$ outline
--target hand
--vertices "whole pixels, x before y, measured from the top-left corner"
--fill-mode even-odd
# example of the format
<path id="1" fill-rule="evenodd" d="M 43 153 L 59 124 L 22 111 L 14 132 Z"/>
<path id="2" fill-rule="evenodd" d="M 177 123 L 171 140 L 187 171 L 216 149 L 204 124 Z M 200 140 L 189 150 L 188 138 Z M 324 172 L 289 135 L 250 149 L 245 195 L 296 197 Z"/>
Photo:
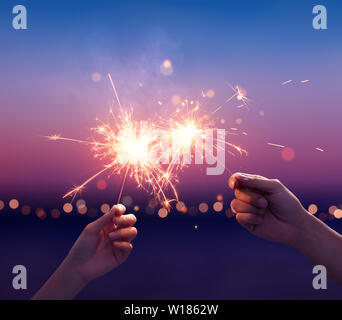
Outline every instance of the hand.
<path id="1" fill-rule="evenodd" d="M 87 225 L 71 249 L 66 259 L 66 263 L 72 267 L 85 282 L 89 282 L 98 277 L 107 273 L 120 265 L 127 259 L 133 248 L 131 243 L 137 234 L 137 229 L 132 226 L 136 223 L 136 218 L 133 214 L 123 215 L 125 208 L 123 205 L 112 206 L 112 208 L 109 213 L 104 215 L 95 221 Z"/>
<path id="2" fill-rule="evenodd" d="M 136 223 L 136 218 L 133 214 L 123 215 L 125 208 L 122 204 L 112 207 L 109 213 L 105 214 L 95 221 L 87 225 L 77 240 L 67 256 L 58 268 L 38 292 L 34 295 L 32 299 L 44 300 L 49 299 L 73 299 L 81 289 L 91 281 L 98 277 L 107 273 L 117 267 L 127 259 L 132 249 L 132 240 L 137 236 L 137 230 L 132 226 Z"/>
<path id="3" fill-rule="evenodd" d="M 240 173 L 236 173 L 229 178 L 229 186 L 235 190 L 235 198 L 231 203 L 231 207 L 236 216 L 237 221 L 250 232 L 262 238 L 270 241 L 291 244 L 295 241 L 302 223 L 310 214 L 305 210 L 296 196 L 292 193 L 278 180 L 270 179 L 260 176 Z"/>

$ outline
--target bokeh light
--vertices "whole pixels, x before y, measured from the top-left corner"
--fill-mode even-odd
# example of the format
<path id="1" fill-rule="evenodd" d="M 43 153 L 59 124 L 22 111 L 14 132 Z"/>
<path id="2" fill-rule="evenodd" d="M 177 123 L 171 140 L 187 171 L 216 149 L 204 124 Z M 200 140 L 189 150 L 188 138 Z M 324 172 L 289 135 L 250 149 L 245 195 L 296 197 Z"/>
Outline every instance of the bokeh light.
<path id="1" fill-rule="evenodd" d="M 283 160 L 288 161 L 292 161 L 295 157 L 295 152 L 293 148 L 290 147 L 286 147 L 281 150 L 281 156 Z"/>
<path id="2" fill-rule="evenodd" d="M 107 182 L 105 180 L 101 179 L 97 181 L 96 186 L 98 190 L 105 190 L 107 187 Z"/>
<path id="3" fill-rule="evenodd" d="M 93 73 L 91 77 L 93 82 L 97 82 L 101 81 L 102 76 L 101 75 L 100 73 L 96 72 L 94 73 Z"/>
<path id="4" fill-rule="evenodd" d="M 202 213 L 206 213 L 209 209 L 209 207 L 207 203 L 201 203 L 199 206 L 199 211 Z"/>
<path id="5" fill-rule="evenodd" d="M 71 203 L 65 203 L 63 206 L 63 211 L 66 213 L 71 213 L 73 209 L 73 207 Z"/>
<path id="6" fill-rule="evenodd" d="M 223 206 L 222 202 L 215 202 L 213 206 L 214 211 L 219 212 L 221 212 L 223 210 Z"/>
<path id="7" fill-rule="evenodd" d="M 155 209 L 158 205 L 158 203 L 156 199 L 151 199 L 149 202 L 148 206 L 151 208 Z"/>
<path id="8" fill-rule="evenodd" d="M 79 199 L 78 201 L 77 199 L 76 205 L 77 209 L 79 209 L 86 206 L 86 204 L 85 200 L 81 199 Z"/>
<path id="9" fill-rule="evenodd" d="M 45 210 L 41 208 L 37 208 L 35 211 L 36 215 L 40 220 L 44 220 L 46 218 L 46 214 Z"/>
<path id="10" fill-rule="evenodd" d="M 216 198 L 217 200 L 218 201 L 223 201 L 223 197 L 220 193 L 219 196 L 218 194 Z"/>
<path id="11" fill-rule="evenodd" d="M 78 213 L 82 215 L 86 214 L 88 210 L 87 206 L 81 206 L 77 208 Z"/>
<path id="12" fill-rule="evenodd" d="M 206 93 L 205 95 L 206 97 L 211 99 L 212 98 L 215 96 L 215 91 L 213 89 L 209 89 Z"/>
<path id="13" fill-rule="evenodd" d="M 0 200 L 0 210 L 3 210 L 5 206 L 5 205 L 4 201 Z"/>
<path id="14" fill-rule="evenodd" d="M 127 195 L 123 197 L 122 200 L 122 204 L 127 207 L 131 206 L 133 202 L 133 200 L 131 196 Z"/>
<path id="15" fill-rule="evenodd" d="M 60 210 L 59 210 L 55 208 L 56 209 L 52 209 L 51 212 L 51 217 L 54 219 L 58 219 L 60 216 L 61 215 Z"/>
<path id="16" fill-rule="evenodd" d="M 341 219 L 342 217 L 342 210 L 340 209 L 338 209 L 334 211 L 334 217 L 337 219 Z"/>
<path id="17" fill-rule="evenodd" d="M 17 209 L 19 206 L 19 201 L 16 199 L 11 199 L 9 202 L 9 207 L 13 210 Z"/>
<path id="18" fill-rule="evenodd" d="M 160 71 L 164 76 L 168 76 L 172 74 L 173 72 L 173 67 L 171 61 L 169 59 L 165 59 L 167 60 L 164 60 L 160 67 Z"/>
<path id="19" fill-rule="evenodd" d="M 186 206 L 185 206 L 184 202 L 181 201 L 177 202 L 176 207 L 176 208 L 179 212 L 183 212 Z"/>
<path id="20" fill-rule="evenodd" d="M 21 211 L 23 215 L 29 215 L 31 211 L 31 210 L 30 206 L 26 205 L 24 205 L 23 207 L 22 205 Z"/>
<path id="21" fill-rule="evenodd" d="M 166 218 L 168 214 L 168 213 L 167 209 L 163 208 L 161 208 L 160 210 L 159 208 L 158 214 L 160 218 Z"/>
<path id="22" fill-rule="evenodd" d="M 140 210 L 140 207 L 137 205 L 135 205 L 133 209 L 136 213 L 137 212 Z"/>
<path id="23" fill-rule="evenodd" d="M 317 205 L 313 204 L 309 205 L 308 209 L 309 213 L 314 214 L 316 214 L 318 212 L 318 208 Z"/>
<path id="24" fill-rule="evenodd" d="M 101 205 L 100 209 L 103 214 L 105 214 L 110 211 L 110 205 L 106 203 L 105 203 Z"/>
<path id="25" fill-rule="evenodd" d="M 334 215 L 334 213 L 338 208 L 337 207 L 333 205 L 334 206 L 330 206 L 329 209 L 329 213 L 332 215 Z"/>

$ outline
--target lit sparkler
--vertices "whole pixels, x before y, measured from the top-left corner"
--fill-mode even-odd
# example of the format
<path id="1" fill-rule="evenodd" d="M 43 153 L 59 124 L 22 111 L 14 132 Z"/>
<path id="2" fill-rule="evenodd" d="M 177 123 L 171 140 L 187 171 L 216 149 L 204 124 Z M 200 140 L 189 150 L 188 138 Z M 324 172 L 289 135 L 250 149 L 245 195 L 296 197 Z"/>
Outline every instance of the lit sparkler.
<path id="1" fill-rule="evenodd" d="M 111 123 L 101 123 L 91 130 L 92 138 L 88 141 L 66 138 L 57 135 L 49 136 L 49 140 L 61 140 L 75 142 L 87 145 L 91 148 L 95 158 L 108 161 L 100 170 L 81 184 L 68 192 L 63 197 L 74 196 L 84 189 L 86 185 L 105 172 L 110 172 L 110 175 L 124 173 L 118 199 L 119 204 L 127 176 L 131 178 L 136 182 L 137 186 L 149 191 L 165 208 L 170 209 L 170 203 L 179 199 L 175 185 L 178 181 L 178 172 L 190 164 L 192 159 L 191 150 L 201 150 L 202 158 L 206 151 L 203 142 L 205 129 L 214 129 L 214 123 L 209 114 L 200 115 L 198 102 L 183 100 L 184 113 L 177 109 L 175 113 L 166 119 L 161 118 L 139 123 L 133 119 L 133 109 L 127 110 L 123 108 L 113 81 L 109 73 L 109 79 L 112 86 L 119 109 L 118 115 L 111 110 Z M 217 137 L 217 140 L 227 145 L 231 154 L 248 154 L 245 150 L 222 139 L 222 137 Z M 246 103 L 247 99 L 238 86 L 237 99 Z M 222 149 L 222 145 L 213 145 L 214 150 Z M 172 141 L 172 147 L 170 148 L 169 141 L 170 137 Z M 187 149 L 191 151 L 187 154 L 183 151 Z"/>

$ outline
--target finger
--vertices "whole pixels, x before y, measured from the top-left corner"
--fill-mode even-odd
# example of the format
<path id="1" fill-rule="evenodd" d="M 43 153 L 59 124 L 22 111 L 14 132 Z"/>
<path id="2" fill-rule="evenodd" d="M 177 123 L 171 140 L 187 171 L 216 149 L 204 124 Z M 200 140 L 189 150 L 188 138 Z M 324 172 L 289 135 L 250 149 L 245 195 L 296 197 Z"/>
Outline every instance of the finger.
<path id="1" fill-rule="evenodd" d="M 133 248 L 132 244 L 128 242 L 122 241 L 116 241 L 112 243 L 113 245 L 113 253 L 120 261 L 121 262 L 127 259 Z"/>
<path id="2" fill-rule="evenodd" d="M 127 227 L 132 226 L 136 223 L 137 219 L 135 215 L 133 214 L 126 214 L 128 215 L 123 215 L 119 217 L 114 217 L 113 221 L 117 226 L 119 228 L 123 228 Z"/>
<path id="3" fill-rule="evenodd" d="M 118 206 L 113 206 L 111 210 L 107 213 L 103 215 L 99 218 L 98 219 L 91 223 L 86 227 L 89 232 L 96 234 L 102 230 L 107 224 L 112 222 L 113 218 L 118 215 L 122 215 L 123 214 L 121 213 L 125 211 L 125 207 L 122 205 L 116 205 Z"/>
<path id="4" fill-rule="evenodd" d="M 246 188 L 253 189 L 268 193 L 273 193 L 281 190 L 282 186 L 279 180 L 273 179 L 269 179 L 261 176 L 242 173 L 235 173 L 230 177 L 229 181 L 229 185 L 232 189 L 241 188 Z"/>
<path id="5" fill-rule="evenodd" d="M 268 204 L 267 200 L 261 195 L 258 193 L 248 189 L 235 189 L 235 197 L 240 200 L 246 203 L 248 203 L 256 207 L 264 209 L 267 208 Z"/>
<path id="6" fill-rule="evenodd" d="M 123 205 L 119 204 L 118 205 L 114 205 L 111 209 L 110 212 L 113 211 L 115 211 L 114 214 L 112 221 L 111 220 L 108 224 L 107 223 L 103 229 L 106 234 L 107 234 L 115 229 L 115 223 L 113 222 L 116 218 L 120 217 L 125 213 L 126 209 Z"/>
<path id="7" fill-rule="evenodd" d="M 263 221 L 263 216 L 258 215 L 251 213 L 238 213 L 236 216 L 236 220 L 242 225 L 250 224 L 254 225 L 258 225 L 262 223 Z"/>
<path id="8" fill-rule="evenodd" d="M 130 242 L 137 236 L 137 229 L 133 227 L 129 227 L 127 228 L 117 229 L 112 232 L 108 234 L 110 240 L 115 241 L 120 240 Z"/>
<path id="9" fill-rule="evenodd" d="M 264 209 L 261 209 L 256 207 L 237 199 L 235 199 L 231 201 L 231 208 L 234 213 L 250 213 L 262 215 L 266 213 L 265 212 Z"/>

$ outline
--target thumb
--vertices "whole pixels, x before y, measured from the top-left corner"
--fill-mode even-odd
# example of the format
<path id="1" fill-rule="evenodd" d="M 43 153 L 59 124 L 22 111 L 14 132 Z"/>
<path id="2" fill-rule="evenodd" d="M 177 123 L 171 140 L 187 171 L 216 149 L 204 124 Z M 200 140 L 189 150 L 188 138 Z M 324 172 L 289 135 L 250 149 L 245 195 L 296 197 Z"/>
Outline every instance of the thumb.
<path id="1" fill-rule="evenodd" d="M 273 179 L 269 179 L 265 177 L 257 175 L 248 174 L 242 173 L 234 173 L 230 178 L 228 182 L 229 186 L 233 189 L 244 188 L 254 189 L 266 193 L 273 193 L 278 191 L 281 189 L 282 185 L 279 180 Z"/>
<path id="2" fill-rule="evenodd" d="M 88 225 L 88 229 L 89 229 L 91 233 L 97 234 L 99 232 L 109 223 L 113 222 L 113 218 L 120 216 L 124 213 L 126 209 L 122 204 L 117 204 L 119 205 L 114 205 L 109 212 L 103 215 L 99 218 L 93 222 Z"/>

